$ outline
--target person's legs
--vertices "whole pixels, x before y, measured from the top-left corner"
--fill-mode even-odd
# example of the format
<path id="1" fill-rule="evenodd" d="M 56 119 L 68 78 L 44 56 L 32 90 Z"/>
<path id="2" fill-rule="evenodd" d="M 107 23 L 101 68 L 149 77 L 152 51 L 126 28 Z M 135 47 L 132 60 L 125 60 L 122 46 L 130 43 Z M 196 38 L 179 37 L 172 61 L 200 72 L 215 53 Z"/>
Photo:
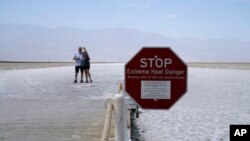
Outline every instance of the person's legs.
<path id="1" fill-rule="evenodd" d="M 87 72 L 88 70 L 88 76 L 91 83 L 92 83 L 91 74 L 90 75 L 90 70 L 88 68 Z"/>
<path id="2" fill-rule="evenodd" d="M 74 83 L 77 83 L 77 79 L 79 70 L 79 67 L 77 66 L 75 66 L 75 78 Z"/>
<path id="3" fill-rule="evenodd" d="M 77 79 L 78 73 L 75 73 L 75 78 L 74 83 L 77 83 Z"/>
<path id="4" fill-rule="evenodd" d="M 83 73 L 81 73 L 81 78 L 80 82 L 83 83 Z"/>
<path id="5" fill-rule="evenodd" d="M 88 74 L 87 69 L 84 69 L 85 75 L 86 80 L 85 83 L 88 83 Z"/>
<path id="6" fill-rule="evenodd" d="M 80 67 L 81 75 L 81 81 L 79 82 L 83 83 L 83 67 Z"/>

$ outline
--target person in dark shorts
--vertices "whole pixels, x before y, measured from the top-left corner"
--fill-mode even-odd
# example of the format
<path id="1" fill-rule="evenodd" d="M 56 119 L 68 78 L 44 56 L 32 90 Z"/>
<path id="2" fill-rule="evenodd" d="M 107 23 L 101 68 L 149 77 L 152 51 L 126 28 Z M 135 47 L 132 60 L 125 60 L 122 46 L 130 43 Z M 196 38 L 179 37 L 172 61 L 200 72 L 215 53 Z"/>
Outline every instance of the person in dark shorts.
<path id="1" fill-rule="evenodd" d="M 77 79 L 79 71 L 80 69 L 81 75 L 81 81 L 79 82 L 83 83 L 83 68 L 82 63 L 83 65 L 82 61 L 83 63 L 83 56 L 82 49 L 80 46 L 78 49 L 78 53 L 75 54 L 73 58 L 74 61 L 75 59 L 75 78 L 74 83 L 77 83 Z"/>
<path id="2" fill-rule="evenodd" d="M 83 59 L 84 57 L 83 62 L 83 70 L 85 71 L 85 75 L 86 79 L 85 83 L 89 83 L 88 82 L 92 83 L 91 75 L 89 69 L 90 71 L 90 58 L 88 53 L 85 47 L 83 47 Z"/>

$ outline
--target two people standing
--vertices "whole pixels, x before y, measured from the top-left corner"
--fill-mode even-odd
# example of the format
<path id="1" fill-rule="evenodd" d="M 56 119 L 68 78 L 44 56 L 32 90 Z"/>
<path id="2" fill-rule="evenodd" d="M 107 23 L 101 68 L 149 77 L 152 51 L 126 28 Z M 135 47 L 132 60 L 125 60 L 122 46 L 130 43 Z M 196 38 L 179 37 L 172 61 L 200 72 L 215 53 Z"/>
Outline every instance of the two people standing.
<path id="1" fill-rule="evenodd" d="M 79 71 L 81 72 L 81 78 L 80 82 L 83 83 L 83 72 L 85 73 L 85 77 L 86 79 L 85 83 L 89 83 L 88 82 L 92 83 L 91 75 L 89 69 L 90 71 L 90 58 L 88 53 L 85 47 L 79 47 L 78 49 L 78 53 L 75 54 L 73 58 L 74 61 L 75 59 L 75 78 L 74 83 L 77 83 L 77 79 Z"/>

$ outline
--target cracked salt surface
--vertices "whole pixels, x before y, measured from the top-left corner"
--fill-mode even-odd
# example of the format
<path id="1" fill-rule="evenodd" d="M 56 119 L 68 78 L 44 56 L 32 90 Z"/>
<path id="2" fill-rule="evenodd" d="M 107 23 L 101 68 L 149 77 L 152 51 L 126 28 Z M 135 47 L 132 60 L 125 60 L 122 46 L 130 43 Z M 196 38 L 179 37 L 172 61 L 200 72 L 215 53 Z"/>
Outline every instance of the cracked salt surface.
<path id="1" fill-rule="evenodd" d="M 188 83 L 188 92 L 169 110 L 143 110 L 138 121 L 144 133 L 145 141 L 157 140 L 158 141 L 215 141 L 229 141 L 229 124 L 250 124 L 250 70 L 233 70 L 217 69 L 195 68 L 189 68 Z"/>
<path id="2" fill-rule="evenodd" d="M 73 127 L 79 126 L 75 121 L 82 121 L 85 111 L 82 107 L 84 102 L 89 103 L 88 99 L 99 100 L 110 98 L 117 92 L 117 81 L 123 77 L 124 69 L 124 64 L 96 64 L 91 66 L 91 70 L 93 83 L 82 83 L 73 84 L 73 77 L 74 67 L 69 67 L 53 68 L 33 69 L 6 71 L 1 71 L 0 80 L 0 124 L 5 126 L 0 128 L 0 139 L 4 138 L 6 141 L 16 139 L 28 141 L 33 141 L 34 136 L 19 136 L 19 132 L 25 128 L 27 133 L 46 132 L 47 138 L 35 138 L 37 140 L 59 140 L 71 138 L 84 140 L 85 134 L 80 135 L 76 133 L 81 127 L 80 125 L 76 131 Z M 211 69 L 201 68 L 189 68 L 188 75 L 188 92 L 169 110 L 142 110 L 138 123 L 143 134 L 142 139 L 148 141 L 156 140 L 159 141 L 212 141 L 229 140 L 229 124 L 250 124 L 250 70 Z M 65 137 L 60 137 L 50 136 L 50 124 L 47 123 L 56 123 L 55 128 L 61 129 L 53 131 L 60 136 L 63 132 Z M 65 131 L 64 127 L 72 128 L 73 132 Z M 19 125 L 24 127 L 19 129 Z M 82 128 L 81 131 L 86 131 Z M 66 137 L 66 134 L 71 135 Z"/>
<path id="3" fill-rule="evenodd" d="M 18 70 L 11 70 L 1 71 L 0 80 L 0 140 L 9 141 L 42 141 L 46 140 L 60 141 L 64 140 L 71 141 L 83 141 L 81 140 L 95 141 L 100 140 L 103 126 L 105 109 L 104 104 L 106 98 L 112 98 L 117 91 L 117 81 L 123 77 L 123 64 L 116 65 L 110 64 L 92 64 L 91 69 L 93 83 L 73 83 L 74 77 L 74 67 L 45 68 Z"/>

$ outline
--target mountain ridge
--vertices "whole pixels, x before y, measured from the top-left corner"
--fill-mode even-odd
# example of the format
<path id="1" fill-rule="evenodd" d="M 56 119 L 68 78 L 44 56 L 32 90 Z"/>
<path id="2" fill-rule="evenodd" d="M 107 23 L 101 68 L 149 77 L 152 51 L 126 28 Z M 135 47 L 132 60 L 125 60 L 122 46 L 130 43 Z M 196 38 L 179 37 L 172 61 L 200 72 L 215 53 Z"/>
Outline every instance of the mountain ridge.
<path id="1" fill-rule="evenodd" d="M 28 24 L 12 24 L 6 25 L 0 24 L 0 60 L 27 61 L 71 61 L 74 54 L 79 46 L 85 46 L 88 50 L 91 57 L 92 61 L 111 62 L 127 62 L 142 46 L 169 46 L 185 61 L 202 62 L 250 62 L 250 57 L 248 54 L 250 51 L 250 42 L 237 39 L 221 38 L 197 39 L 190 37 L 167 37 L 158 33 L 146 32 L 128 28 L 107 28 L 88 30 L 80 28 L 63 27 L 53 28 L 49 28 L 38 25 Z"/>

